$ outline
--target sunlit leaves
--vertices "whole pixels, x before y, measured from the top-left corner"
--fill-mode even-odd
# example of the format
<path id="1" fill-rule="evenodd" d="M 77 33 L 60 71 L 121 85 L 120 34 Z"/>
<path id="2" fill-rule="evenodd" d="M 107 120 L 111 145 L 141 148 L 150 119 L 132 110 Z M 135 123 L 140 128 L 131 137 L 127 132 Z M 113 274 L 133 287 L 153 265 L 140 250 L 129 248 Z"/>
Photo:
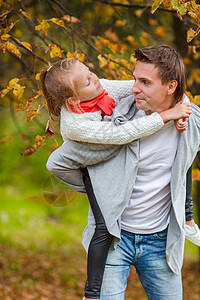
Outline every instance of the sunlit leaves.
<path id="1" fill-rule="evenodd" d="M 151 12 L 153 14 L 163 2 L 163 0 L 155 0 L 152 5 Z"/>
<path id="2" fill-rule="evenodd" d="M 187 33 L 187 42 L 189 43 L 193 38 L 199 34 L 200 28 L 196 29 L 198 30 L 192 30 L 194 29 L 190 28 Z"/>
<path id="3" fill-rule="evenodd" d="M 24 11 L 21 9 L 19 10 L 21 14 L 25 17 L 30 20 L 31 18 L 31 13 L 29 12 Z"/>
<path id="4" fill-rule="evenodd" d="M 49 44 L 48 48 L 47 49 L 46 51 L 47 53 L 50 48 L 50 56 L 51 58 L 58 57 L 62 58 L 62 52 L 64 52 L 64 50 L 61 50 L 57 45 L 53 44 Z"/>
<path id="5" fill-rule="evenodd" d="M 2 36 L 0 37 L 2 41 L 7 41 L 10 36 L 9 34 L 2 34 L 4 35 L 0 35 Z"/>
<path id="6" fill-rule="evenodd" d="M 63 20 L 56 18 L 52 18 L 49 20 L 56 24 L 64 28 L 66 28 L 64 23 Z"/>
<path id="7" fill-rule="evenodd" d="M 5 90 L 4 88 L 1 92 L 1 98 L 3 98 L 8 92 L 12 90 L 15 97 L 18 99 L 22 98 L 24 92 L 25 86 L 23 86 L 18 83 L 19 81 L 19 79 L 17 78 L 13 78 L 13 79 L 9 81 L 9 85 L 8 85 Z"/>
<path id="8" fill-rule="evenodd" d="M 85 54 L 80 51 L 77 51 L 73 52 L 68 52 L 66 56 L 68 58 L 75 58 L 82 62 L 84 62 L 85 58 Z"/>
<path id="9" fill-rule="evenodd" d="M 4 54 L 7 49 L 10 53 L 11 53 L 15 55 L 20 58 L 21 58 L 21 53 L 17 47 L 12 43 L 8 41 L 7 41 L 3 43 L 1 41 L 0 43 L 0 47 L 2 50 Z"/>
<path id="10" fill-rule="evenodd" d="M 40 25 L 35 26 L 35 30 L 42 31 L 46 37 L 48 34 L 49 25 L 48 22 L 46 20 L 42 20 L 40 24 Z"/>
<path id="11" fill-rule="evenodd" d="M 21 42 L 22 45 L 29 50 L 32 51 L 32 47 L 29 43 L 25 42 Z"/>

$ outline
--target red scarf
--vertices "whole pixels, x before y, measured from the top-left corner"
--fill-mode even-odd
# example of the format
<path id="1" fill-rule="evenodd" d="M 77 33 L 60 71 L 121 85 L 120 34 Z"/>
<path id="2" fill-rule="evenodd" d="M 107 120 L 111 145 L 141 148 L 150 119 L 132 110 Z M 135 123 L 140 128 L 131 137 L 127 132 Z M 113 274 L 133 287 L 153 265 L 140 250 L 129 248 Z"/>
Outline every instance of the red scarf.
<path id="1" fill-rule="evenodd" d="M 115 107 L 115 100 L 109 96 L 108 97 L 108 93 L 104 90 L 103 91 L 100 95 L 95 98 L 94 99 L 82 102 L 81 101 L 77 107 L 70 105 L 71 110 L 75 113 L 82 113 L 95 112 L 101 109 L 102 111 L 102 116 L 107 115 L 111 115 L 113 110 Z"/>

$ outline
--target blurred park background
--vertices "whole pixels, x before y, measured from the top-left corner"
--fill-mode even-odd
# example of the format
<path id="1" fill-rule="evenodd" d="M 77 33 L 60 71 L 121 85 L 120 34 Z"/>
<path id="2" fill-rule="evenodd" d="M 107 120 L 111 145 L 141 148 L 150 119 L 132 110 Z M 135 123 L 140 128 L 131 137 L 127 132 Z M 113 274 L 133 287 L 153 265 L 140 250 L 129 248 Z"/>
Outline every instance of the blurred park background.
<path id="1" fill-rule="evenodd" d="M 199 39 L 200 13 L 198 1 L 128 1 L 78 0 L 72 1 L 40 0 L 0 0 L 1 35 L 0 40 L 0 87 L 1 91 L 0 112 L 0 182 L 0 300 L 37 300 L 78 300 L 82 299 L 86 273 L 86 257 L 81 242 L 81 234 L 87 222 L 88 201 L 85 195 L 75 193 L 57 180 L 45 169 L 46 161 L 51 152 L 63 143 L 59 133 L 59 122 L 50 120 L 50 128 L 45 129 L 49 117 L 45 102 L 41 95 L 38 82 L 40 69 L 46 65 L 65 57 L 77 57 L 86 64 L 101 77 L 112 79 L 131 79 L 135 62 L 131 55 L 137 47 L 142 47 L 164 43 L 174 47 L 183 57 L 187 68 L 188 78 L 187 94 L 193 102 L 200 106 L 200 43 Z M 184 299 L 200 300 L 200 269 L 199 248 L 186 240 L 183 273 Z M 199 223 L 200 209 L 200 164 L 197 156 L 193 169 L 193 188 L 195 221 Z M 126 300 L 142 300 L 146 297 L 133 268 L 128 283 Z"/>

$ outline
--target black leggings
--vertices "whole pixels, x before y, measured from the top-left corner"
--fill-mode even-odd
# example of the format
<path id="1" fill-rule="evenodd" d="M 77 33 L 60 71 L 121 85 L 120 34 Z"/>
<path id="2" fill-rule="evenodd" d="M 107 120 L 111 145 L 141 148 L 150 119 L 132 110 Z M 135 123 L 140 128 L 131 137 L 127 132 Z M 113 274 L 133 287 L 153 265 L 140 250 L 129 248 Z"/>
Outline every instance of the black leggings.
<path id="1" fill-rule="evenodd" d="M 95 232 L 90 243 L 88 251 L 87 264 L 87 279 L 85 287 L 85 297 L 90 298 L 98 299 L 100 296 L 100 292 L 105 265 L 107 256 L 113 237 L 108 231 L 106 226 L 105 221 L 98 204 L 95 196 L 93 190 L 91 182 L 87 168 L 82 169 L 83 175 L 83 179 L 88 197 L 93 214 L 95 219 L 96 225 Z"/>
<path id="2" fill-rule="evenodd" d="M 187 172 L 186 183 L 186 202 L 185 207 L 186 221 L 189 221 L 193 219 L 193 206 L 192 189 L 192 165 Z"/>

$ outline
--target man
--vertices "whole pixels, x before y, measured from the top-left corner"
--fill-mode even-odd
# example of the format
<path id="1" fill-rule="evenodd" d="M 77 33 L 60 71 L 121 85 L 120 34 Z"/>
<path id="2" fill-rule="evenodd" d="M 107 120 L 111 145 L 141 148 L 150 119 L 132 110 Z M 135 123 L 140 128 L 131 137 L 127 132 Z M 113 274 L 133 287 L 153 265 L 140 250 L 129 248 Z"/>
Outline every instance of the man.
<path id="1" fill-rule="evenodd" d="M 181 269 L 183 257 L 185 235 L 184 231 L 185 221 L 185 185 L 186 173 L 193 161 L 200 145 L 200 109 L 192 104 L 193 112 L 188 121 L 188 130 L 181 134 L 176 131 L 174 123 L 170 122 L 159 131 L 150 136 L 134 142 L 120 149 L 116 149 L 117 155 L 104 163 L 92 166 L 88 168 L 95 194 L 97 198 L 109 232 L 120 239 L 119 233 L 121 228 L 121 239 L 115 250 L 110 249 L 107 259 L 101 291 L 101 300 L 123 300 L 130 266 L 134 265 L 149 299 L 176 300 L 182 299 Z M 135 79 L 133 90 L 138 111 L 133 118 L 138 118 L 146 114 L 148 115 L 154 112 L 161 112 L 169 108 L 182 98 L 186 83 L 184 66 L 181 58 L 174 50 L 167 46 L 163 45 L 136 50 L 135 56 L 138 61 L 133 74 Z M 89 224 L 84 234 L 84 244 L 86 248 L 93 233 L 93 220 L 89 216 Z M 113 189 L 105 185 L 109 176 L 113 176 Z M 55 168 L 50 170 L 56 175 Z M 101 177 L 101 185 L 97 183 Z M 102 202 L 107 200 L 106 205 Z"/>

